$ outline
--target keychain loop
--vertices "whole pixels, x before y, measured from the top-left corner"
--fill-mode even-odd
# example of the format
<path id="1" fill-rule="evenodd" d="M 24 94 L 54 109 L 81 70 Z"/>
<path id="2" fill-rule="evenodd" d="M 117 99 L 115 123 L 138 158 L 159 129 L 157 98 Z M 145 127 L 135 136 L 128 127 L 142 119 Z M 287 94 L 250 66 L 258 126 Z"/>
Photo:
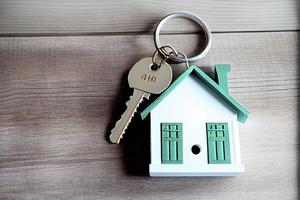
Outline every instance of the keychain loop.
<path id="1" fill-rule="evenodd" d="M 187 69 L 191 66 L 189 66 L 189 61 L 186 55 L 180 52 L 177 53 L 182 56 L 184 58 L 186 67 Z"/>
<path id="2" fill-rule="evenodd" d="M 190 68 L 189 63 L 187 56 L 184 53 L 176 51 L 172 46 L 164 46 L 160 48 L 162 52 L 163 50 L 165 55 L 164 56 L 163 54 L 164 58 L 163 60 L 159 62 L 159 64 L 156 63 L 156 59 L 158 55 L 159 51 L 157 49 L 154 53 L 152 57 L 152 63 L 154 67 L 150 68 L 153 70 L 156 70 L 160 68 L 171 56 L 171 55 L 175 55 L 175 57 L 179 59 L 183 59 L 185 63 L 186 67 L 186 68 Z M 171 49 L 172 51 L 169 53 L 164 49 L 167 48 L 167 47 Z M 182 56 L 184 58 L 179 58 L 178 55 Z"/>
<path id="3" fill-rule="evenodd" d="M 178 12 L 176 13 L 172 13 L 164 17 L 158 24 L 155 29 L 154 34 L 154 43 L 156 48 L 159 53 L 165 56 L 166 56 L 165 52 L 161 49 L 162 47 L 159 39 L 159 35 L 162 27 L 167 21 L 171 19 L 180 17 L 181 18 L 186 18 L 191 20 L 195 22 L 200 25 L 204 32 L 206 40 L 205 47 L 203 50 L 196 55 L 187 57 L 188 56 L 184 56 L 188 59 L 180 58 L 177 56 L 169 56 L 169 59 L 175 62 L 179 63 L 186 62 L 186 61 L 191 62 L 196 61 L 202 58 L 206 55 L 210 48 L 212 40 L 211 33 L 207 25 L 202 19 L 195 15 L 190 13 L 182 12 Z"/>
<path id="4" fill-rule="evenodd" d="M 158 55 L 159 51 L 157 49 L 154 53 L 152 57 L 152 61 L 153 65 L 154 65 L 156 66 L 152 69 L 154 70 L 159 69 L 163 63 L 164 64 L 170 57 L 170 56 L 174 54 L 177 57 L 179 53 L 171 46 L 169 45 L 165 46 L 160 47 L 160 49 L 163 53 L 164 51 L 163 56 L 164 57 L 163 60 L 158 64 L 156 63 L 156 59 Z M 170 48 L 172 51 L 167 53 L 166 48 Z"/>
<path id="5" fill-rule="evenodd" d="M 162 53 L 164 54 L 162 55 L 166 57 L 172 55 L 170 54 L 175 54 L 173 55 L 178 56 L 178 54 L 176 50 L 173 46 L 169 45 L 165 45 L 167 46 L 163 46 L 160 48 Z M 172 51 L 170 53 L 165 49 L 170 48 Z"/>

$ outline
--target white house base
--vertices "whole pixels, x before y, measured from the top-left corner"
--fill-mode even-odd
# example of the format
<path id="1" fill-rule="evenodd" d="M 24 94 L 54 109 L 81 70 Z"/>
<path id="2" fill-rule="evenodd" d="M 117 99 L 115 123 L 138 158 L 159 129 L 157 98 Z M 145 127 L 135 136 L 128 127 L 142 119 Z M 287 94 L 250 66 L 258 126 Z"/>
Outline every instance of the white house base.
<path id="1" fill-rule="evenodd" d="M 244 165 L 235 166 L 226 164 L 212 164 L 208 166 L 198 165 L 185 165 L 180 164 L 176 165 L 165 164 L 159 165 L 161 164 L 150 164 L 149 166 L 150 176 L 154 177 L 173 176 L 235 176 L 239 175 L 244 172 Z"/>

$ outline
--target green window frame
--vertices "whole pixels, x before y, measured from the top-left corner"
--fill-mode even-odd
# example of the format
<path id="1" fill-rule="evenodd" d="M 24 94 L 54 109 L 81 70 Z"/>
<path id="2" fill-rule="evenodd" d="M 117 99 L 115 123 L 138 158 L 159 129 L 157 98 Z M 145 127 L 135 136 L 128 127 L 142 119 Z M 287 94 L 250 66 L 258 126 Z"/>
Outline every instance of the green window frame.
<path id="1" fill-rule="evenodd" d="M 182 164 L 183 162 L 183 151 L 182 130 L 182 123 L 161 123 L 161 160 L 162 164 Z"/>
<path id="2" fill-rule="evenodd" d="M 209 122 L 211 123 L 206 123 L 207 136 L 208 156 L 208 163 L 211 164 L 230 164 L 231 162 L 230 145 L 229 140 L 229 136 L 228 123 L 224 123 L 222 122 L 218 123 L 214 122 Z"/>

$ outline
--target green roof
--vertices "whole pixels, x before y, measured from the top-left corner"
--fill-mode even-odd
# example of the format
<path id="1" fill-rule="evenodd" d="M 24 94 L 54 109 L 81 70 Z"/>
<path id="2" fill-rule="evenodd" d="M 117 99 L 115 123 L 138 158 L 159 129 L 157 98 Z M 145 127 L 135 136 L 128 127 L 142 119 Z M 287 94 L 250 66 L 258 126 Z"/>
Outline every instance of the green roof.
<path id="1" fill-rule="evenodd" d="M 232 97 L 226 91 L 207 75 L 200 69 L 194 65 L 190 67 L 173 82 L 159 97 L 144 110 L 141 114 L 142 119 L 145 119 L 147 116 L 151 111 L 153 109 L 174 89 L 188 76 L 193 72 L 194 75 L 211 89 L 222 99 L 237 111 L 238 122 L 239 121 L 243 123 L 247 120 L 249 113 L 246 109 L 242 106 Z"/>

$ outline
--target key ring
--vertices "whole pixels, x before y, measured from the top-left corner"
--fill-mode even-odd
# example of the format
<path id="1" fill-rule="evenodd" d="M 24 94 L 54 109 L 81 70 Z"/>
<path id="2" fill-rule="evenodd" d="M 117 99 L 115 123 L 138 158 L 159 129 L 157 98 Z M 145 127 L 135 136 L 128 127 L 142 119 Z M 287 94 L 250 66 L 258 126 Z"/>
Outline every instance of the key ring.
<path id="1" fill-rule="evenodd" d="M 154 43 L 156 48 L 159 53 L 165 56 L 167 56 L 164 51 L 161 50 L 161 44 L 159 39 L 159 35 L 162 27 L 167 21 L 171 19 L 180 17 L 181 18 L 186 18 L 191 20 L 197 23 L 203 29 L 205 36 L 206 43 L 205 44 L 205 48 L 196 55 L 187 57 L 187 59 L 183 58 L 180 58 L 176 56 L 169 56 L 169 59 L 175 62 L 179 63 L 186 62 L 186 61 L 191 62 L 196 61 L 204 57 L 208 52 L 210 48 L 212 40 L 211 33 L 208 27 L 204 21 L 202 19 L 195 15 L 190 13 L 182 12 L 178 12 L 176 13 L 172 13 L 164 17 L 158 24 L 155 29 L 154 34 Z"/>

